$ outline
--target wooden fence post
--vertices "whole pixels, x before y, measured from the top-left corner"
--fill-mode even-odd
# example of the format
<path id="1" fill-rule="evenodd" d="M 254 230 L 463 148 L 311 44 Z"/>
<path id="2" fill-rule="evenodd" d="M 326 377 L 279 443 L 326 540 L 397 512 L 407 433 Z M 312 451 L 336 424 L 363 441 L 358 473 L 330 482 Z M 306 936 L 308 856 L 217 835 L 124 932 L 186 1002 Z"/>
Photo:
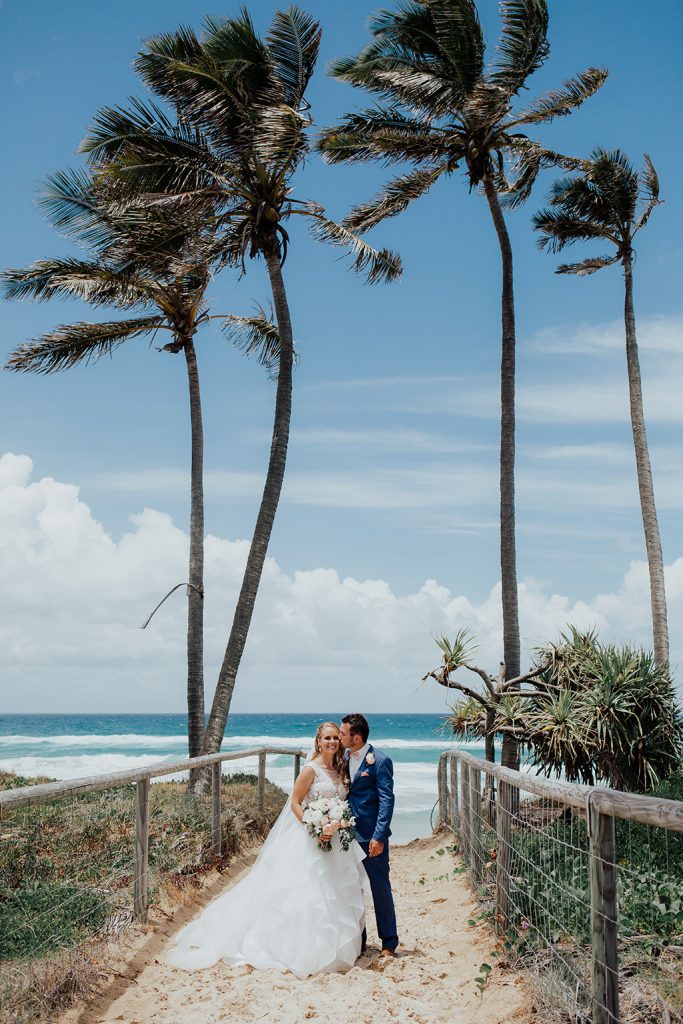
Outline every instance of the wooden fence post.
<path id="1" fill-rule="evenodd" d="M 512 829 L 511 823 L 512 805 L 512 784 L 499 780 L 496 810 L 496 830 L 497 834 L 496 851 L 496 929 L 499 934 L 505 934 L 510 926 L 509 909 L 509 897 Z"/>
<path id="2" fill-rule="evenodd" d="M 470 865 L 470 846 L 469 837 L 470 815 L 469 772 L 467 764 L 462 764 L 460 773 L 461 795 L 460 825 L 462 853 L 463 859 L 466 864 Z"/>
<path id="3" fill-rule="evenodd" d="M 266 768 L 266 753 L 263 751 L 259 753 L 258 776 L 257 806 L 259 812 L 263 812 L 265 805 L 265 790 Z"/>
<path id="4" fill-rule="evenodd" d="M 450 770 L 450 795 L 449 818 L 449 823 L 452 828 L 456 827 L 458 816 L 458 788 L 457 769 L 458 763 L 455 754 L 451 753 L 449 756 Z"/>
<path id="5" fill-rule="evenodd" d="M 438 769 L 438 801 L 439 809 L 437 823 L 437 827 L 441 826 L 447 822 L 448 812 L 448 794 L 447 771 L 447 754 L 443 753 L 439 756 Z"/>
<path id="6" fill-rule="evenodd" d="M 469 768 L 470 780 L 469 788 L 470 792 L 470 828 L 471 860 L 474 881 L 478 881 L 482 879 L 484 861 L 482 837 L 482 827 L 481 771 L 471 765 Z"/>
<path id="7" fill-rule="evenodd" d="M 135 918 L 145 919 L 147 914 L 148 900 L 147 892 L 148 884 L 149 814 L 149 796 L 150 782 L 148 778 L 136 782 L 136 815 L 135 838 L 135 862 L 133 912 Z"/>
<path id="8" fill-rule="evenodd" d="M 211 766 L 212 774 L 212 851 L 217 856 L 221 856 L 221 798 L 222 764 L 217 762 Z"/>
<path id="9" fill-rule="evenodd" d="M 617 939 L 618 935 L 617 918 L 617 882 L 614 817 L 598 811 L 589 801 L 588 815 L 590 844 L 591 925 L 592 937 L 592 1024 L 619 1024 L 619 1007 Z"/>
<path id="10" fill-rule="evenodd" d="M 295 784 L 300 773 L 301 767 L 301 753 L 294 754 L 294 782 Z"/>

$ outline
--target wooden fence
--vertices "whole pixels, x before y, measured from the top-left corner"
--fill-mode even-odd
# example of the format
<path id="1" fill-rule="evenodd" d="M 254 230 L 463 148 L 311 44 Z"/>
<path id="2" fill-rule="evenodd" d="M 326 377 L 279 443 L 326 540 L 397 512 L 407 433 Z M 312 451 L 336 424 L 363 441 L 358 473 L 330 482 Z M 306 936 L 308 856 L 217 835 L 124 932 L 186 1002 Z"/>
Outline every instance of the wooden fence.
<path id="1" fill-rule="evenodd" d="M 221 843 L 221 767 L 224 762 L 258 757 L 257 808 L 263 812 L 266 780 L 266 760 L 268 755 L 292 756 L 293 760 L 293 781 L 298 777 L 304 752 L 298 749 L 275 747 L 262 747 L 235 752 L 224 752 L 145 767 L 140 769 L 25 787 L 0 792 L 0 829 L 4 816 L 10 811 L 24 807 L 45 804 L 60 798 L 111 789 L 122 785 L 136 784 L 135 846 L 133 884 L 133 913 L 136 918 L 145 919 L 148 908 L 149 810 L 151 780 L 203 768 L 211 768 L 211 831 L 213 852 L 220 855 Z"/>
<path id="2" fill-rule="evenodd" d="M 588 837 L 591 955 L 590 997 L 593 1024 L 620 1024 L 618 943 L 620 926 L 617 884 L 617 855 L 615 836 L 615 818 L 683 833 L 683 802 L 656 798 L 548 779 L 508 769 L 477 758 L 463 751 L 449 751 L 441 754 L 438 767 L 439 825 L 453 828 L 459 836 L 461 853 L 475 887 L 482 882 L 485 868 L 493 871 L 492 899 L 497 930 L 505 934 L 512 924 L 511 889 L 517 882 L 511 871 L 511 856 L 514 852 L 513 829 L 523 821 L 518 812 L 521 794 L 530 794 L 582 818 L 586 822 Z M 486 830 L 487 849 L 482 837 Z"/>

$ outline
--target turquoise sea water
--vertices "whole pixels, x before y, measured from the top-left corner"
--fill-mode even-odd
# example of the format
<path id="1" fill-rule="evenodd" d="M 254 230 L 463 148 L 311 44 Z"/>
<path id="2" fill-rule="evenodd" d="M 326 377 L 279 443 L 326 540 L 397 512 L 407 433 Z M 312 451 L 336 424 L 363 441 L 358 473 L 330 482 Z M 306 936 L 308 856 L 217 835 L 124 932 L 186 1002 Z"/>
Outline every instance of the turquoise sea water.
<path id="1" fill-rule="evenodd" d="M 0 770 L 13 771 L 26 776 L 46 775 L 60 780 L 137 768 L 147 764 L 181 759 L 187 755 L 186 717 L 178 714 L 148 715 L 69 715 L 0 715 Z M 456 745 L 441 733 L 442 715 L 375 714 L 367 716 L 371 726 L 371 742 L 394 760 L 396 801 L 393 829 L 395 842 L 403 842 L 430 833 L 430 815 L 437 797 L 436 768 L 440 751 Z M 268 745 L 300 747 L 307 751 L 321 716 L 306 714 L 233 714 L 230 719 L 223 747 L 228 751 Z M 282 785 L 289 786 L 291 772 L 283 766 L 273 770 L 272 779 Z M 466 744 L 469 752 L 483 757 L 483 746 Z M 328 719 L 339 721 L 342 714 L 330 714 Z"/>

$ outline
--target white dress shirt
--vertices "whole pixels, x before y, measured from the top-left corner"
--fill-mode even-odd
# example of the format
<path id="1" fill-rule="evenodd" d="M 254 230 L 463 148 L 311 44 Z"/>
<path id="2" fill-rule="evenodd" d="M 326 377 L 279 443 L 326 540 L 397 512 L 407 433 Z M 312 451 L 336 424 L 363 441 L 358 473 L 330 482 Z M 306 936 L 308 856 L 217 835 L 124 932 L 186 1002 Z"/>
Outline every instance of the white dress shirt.
<path id="1" fill-rule="evenodd" d="M 349 759 L 349 771 L 350 779 L 353 781 L 369 749 L 369 742 L 366 742 L 365 745 L 355 752 L 350 752 Z"/>

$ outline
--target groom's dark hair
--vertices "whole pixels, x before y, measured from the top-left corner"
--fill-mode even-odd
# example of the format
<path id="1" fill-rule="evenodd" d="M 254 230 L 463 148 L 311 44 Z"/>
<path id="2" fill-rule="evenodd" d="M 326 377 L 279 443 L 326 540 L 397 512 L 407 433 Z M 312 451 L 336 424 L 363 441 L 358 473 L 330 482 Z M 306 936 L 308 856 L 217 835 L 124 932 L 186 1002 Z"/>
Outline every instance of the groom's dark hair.
<path id="1" fill-rule="evenodd" d="M 342 717 L 342 722 L 348 724 L 350 728 L 351 735 L 360 735 L 364 743 L 367 742 L 370 730 L 369 724 L 366 718 L 361 714 L 350 714 Z"/>

